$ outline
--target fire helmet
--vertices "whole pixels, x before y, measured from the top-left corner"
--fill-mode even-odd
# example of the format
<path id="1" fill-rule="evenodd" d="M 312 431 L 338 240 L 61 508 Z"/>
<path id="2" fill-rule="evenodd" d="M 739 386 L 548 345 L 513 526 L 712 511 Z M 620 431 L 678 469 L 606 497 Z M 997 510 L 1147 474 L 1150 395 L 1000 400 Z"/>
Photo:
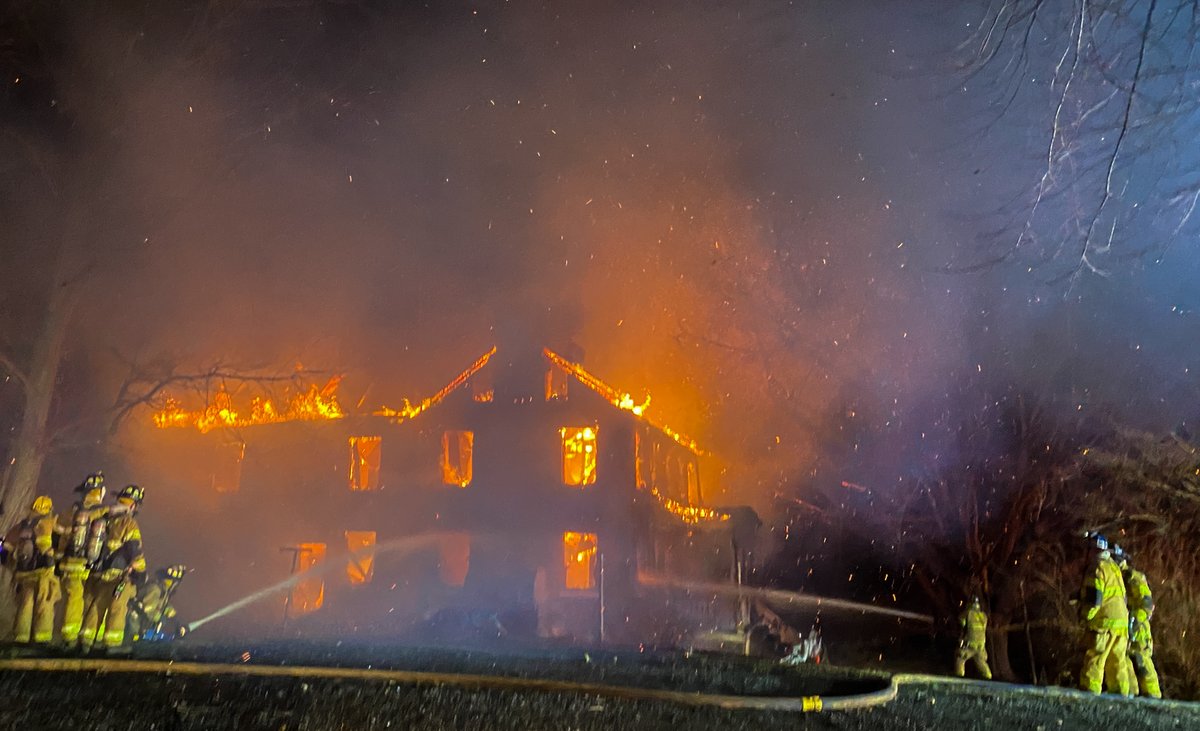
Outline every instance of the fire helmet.
<path id="1" fill-rule="evenodd" d="M 86 493 L 96 489 L 103 490 L 105 487 L 105 479 L 102 471 L 98 471 L 88 475 L 82 483 L 76 488 L 76 492 Z"/>
<path id="2" fill-rule="evenodd" d="M 144 499 L 144 489 L 135 484 L 131 484 L 124 487 L 118 496 L 119 499 L 127 499 L 132 501 L 135 505 L 139 505 Z"/>
<path id="3" fill-rule="evenodd" d="M 49 515 L 53 509 L 53 504 L 51 498 L 44 495 L 42 495 L 35 498 L 31 506 L 31 511 L 41 516 Z"/>
<path id="4" fill-rule="evenodd" d="M 1094 531 L 1086 531 L 1084 534 L 1084 538 L 1092 543 L 1099 551 L 1107 551 L 1109 548 L 1109 544 L 1106 538 L 1098 532 Z"/>
<path id="5" fill-rule="evenodd" d="M 186 565 L 180 564 L 176 564 L 160 570 L 160 574 L 165 578 L 171 579 L 175 581 L 179 581 L 183 579 L 186 573 L 190 570 Z"/>
<path id="6" fill-rule="evenodd" d="M 1128 553 L 1119 545 L 1113 543 L 1112 550 L 1112 556 L 1115 561 L 1122 566 L 1124 566 L 1128 563 L 1129 557 Z"/>

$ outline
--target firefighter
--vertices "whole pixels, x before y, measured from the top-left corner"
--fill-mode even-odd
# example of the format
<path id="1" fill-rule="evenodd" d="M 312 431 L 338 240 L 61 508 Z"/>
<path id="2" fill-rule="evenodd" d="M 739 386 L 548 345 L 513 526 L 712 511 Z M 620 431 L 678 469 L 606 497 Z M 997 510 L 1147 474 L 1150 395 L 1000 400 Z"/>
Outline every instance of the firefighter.
<path id="1" fill-rule="evenodd" d="M 175 622 L 176 630 L 170 635 L 163 634 L 162 628 L 164 623 L 175 618 L 176 611 L 170 600 L 189 569 L 184 565 L 176 564 L 156 572 L 155 579 L 145 584 L 131 604 L 126 632 L 132 641 L 168 639 L 170 637 L 183 637 L 186 632 L 185 626 Z"/>
<path id="2" fill-rule="evenodd" d="M 52 640 L 55 608 L 62 593 L 55 572 L 55 557 L 54 550 L 55 520 L 52 501 L 48 496 L 38 496 L 33 502 L 28 516 L 13 528 L 3 542 L 3 561 L 13 569 L 17 609 L 14 625 L 14 642 L 23 644 L 31 642 L 45 644 Z"/>
<path id="3" fill-rule="evenodd" d="M 82 623 L 84 607 L 84 588 L 91 568 L 99 558 L 103 548 L 108 507 L 103 505 L 106 492 L 103 472 L 98 472 L 88 476 L 74 491 L 81 494 L 80 500 L 75 504 L 67 522 L 59 527 L 60 539 L 58 568 L 65 600 L 61 632 L 62 641 L 69 647 L 76 643 Z"/>
<path id="4" fill-rule="evenodd" d="M 124 644 L 127 611 L 130 600 L 134 598 L 137 588 L 145 582 L 146 564 L 142 549 L 140 530 L 135 515 L 144 497 L 144 490 L 136 485 L 127 485 L 119 494 L 118 503 L 110 513 L 107 521 L 104 551 L 88 579 L 83 624 L 79 634 L 80 649 L 85 653 L 91 650 L 94 644 L 99 643 L 108 651 L 116 650 Z"/>
<path id="5" fill-rule="evenodd" d="M 956 657 L 955 670 L 958 677 L 964 677 L 966 662 L 972 659 L 982 679 L 989 680 L 993 677 L 987 662 L 986 637 L 988 618 L 981 606 L 979 595 L 974 595 L 969 606 L 961 614 L 959 618 L 962 633 Z"/>
<path id="6" fill-rule="evenodd" d="M 1133 568 L 1130 564 L 1128 555 L 1118 545 L 1114 550 L 1114 558 L 1122 571 L 1127 586 L 1127 605 L 1130 618 L 1130 631 L 1128 648 L 1129 668 L 1133 673 L 1129 675 L 1130 691 L 1134 694 L 1140 694 L 1160 700 L 1162 696 L 1157 673 L 1153 661 L 1153 640 L 1150 622 L 1154 608 L 1152 594 L 1145 574 Z"/>
<path id="7" fill-rule="evenodd" d="M 1089 532 L 1086 536 L 1092 543 L 1095 553 L 1092 567 L 1083 585 L 1081 605 L 1086 626 L 1088 643 L 1082 668 L 1080 682 L 1082 689 L 1099 694 L 1106 683 L 1110 691 L 1115 689 L 1124 696 L 1130 694 L 1127 651 L 1128 637 L 1128 610 L 1126 604 L 1126 591 L 1120 568 L 1112 559 L 1107 541 L 1103 536 Z"/>

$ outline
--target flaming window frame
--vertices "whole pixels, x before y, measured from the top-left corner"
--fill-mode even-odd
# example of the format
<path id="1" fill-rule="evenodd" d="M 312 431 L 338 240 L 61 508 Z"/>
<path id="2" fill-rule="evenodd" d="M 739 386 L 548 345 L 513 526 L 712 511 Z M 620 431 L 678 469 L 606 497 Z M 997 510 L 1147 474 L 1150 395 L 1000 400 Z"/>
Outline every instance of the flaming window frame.
<path id="1" fill-rule="evenodd" d="M 288 601 L 288 611 L 291 616 L 299 616 L 317 611 L 323 607 L 325 592 L 325 583 L 323 578 L 318 576 L 299 581 L 290 589 Z M 327 557 L 327 545 L 322 542 L 304 542 L 297 544 L 293 575 L 302 573 L 322 563 Z"/>
<path id="2" fill-rule="evenodd" d="M 596 484 L 598 477 L 598 438 L 599 426 L 594 424 L 589 426 L 561 427 L 559 431 L 561 442 L 561 478 L 564 485 L 581 489 Z"/>
<path id="3" fill-rule="evenodd" d="M 563 590 L 572 594 L 594 593 L 598 591 L 598 579 L 597 574 L 599 558 L 599 543 L 598 536 L 595 532 L 567 530 L 561 534 L 563 577 Z"/>
<path id="4" fill-rule="evenodd" d="M 444 485 L 456 486 L 463 490 L 470 485 L 473 479 L 474 431 L 470 430 L 445 430 L 442 434 L 441 445 L 442 443 L 441 455 L 442 481 Z M 453 456 L 457 458 L 452 460 L 451 447 L 452 443 L 455 447 Z"/>
<path id="5" fill-rule="evenodd" d="M 346 572 L 347 579 L 351 585 L 359 585 L 371 583 L 374 577 L 374 568 L 375 548 L 377 541 L 377 531 L 346 530 L 344 534 L 349 555 L 347 559 Z"/>
<path id="6" fill-rule="evenodd" d="M 382 435 L 359 435 L 349 437 L 349 446 L 350 450 L 348 484 L 349 490 L 353 492 L 367 492 L 380 490 L 382 486 L 380 480 L 382 461 Z M 364 449 L 364 445 L 370 445 L 370 449 Z"/>

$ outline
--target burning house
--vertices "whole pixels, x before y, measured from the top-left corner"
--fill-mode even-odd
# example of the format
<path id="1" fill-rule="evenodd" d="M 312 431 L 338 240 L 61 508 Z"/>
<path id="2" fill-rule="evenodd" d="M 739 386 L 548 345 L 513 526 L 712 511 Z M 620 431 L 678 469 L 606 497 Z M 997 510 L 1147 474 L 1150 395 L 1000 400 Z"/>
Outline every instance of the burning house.
<path id="1" fill-rule="evenodd" d="M 748 508 L 723 509 L 709 506 L 700 468 L 702 451 L 695 441 L 650 417 L 646 406 L 587 372 L 577 361 L 549 349 L 499 350 L 493 346 L 429 399 L 354 413 L 337 402 L 338 380 L 300 392 L 281 406 L 260 398 L 240 409 L 223 389 L 195 412 L 172 400 L 154 417 L 171 449 L 203 454 L 204 474 L 191 476 L 199 485 L 185 491 L 220 516 L 221 532 L 237 539 L 201 541 L 193 561 L 213 578 L 206 592 L 217 602 L 234 600 L 235 587 L 262 586 L 300 574 L 289 590 L 251 610 L 258 623 L 283 623 L 301 631 L 393 633 L 435 625 L 448 612 L 488 631 L 598 641 L 671 641 L 661 633 L 733 626 L 737 607 L 708 601 L 685 611 L 642 580 L 650 576 L 699 581 L 737 581 L 756 519 Z"/>

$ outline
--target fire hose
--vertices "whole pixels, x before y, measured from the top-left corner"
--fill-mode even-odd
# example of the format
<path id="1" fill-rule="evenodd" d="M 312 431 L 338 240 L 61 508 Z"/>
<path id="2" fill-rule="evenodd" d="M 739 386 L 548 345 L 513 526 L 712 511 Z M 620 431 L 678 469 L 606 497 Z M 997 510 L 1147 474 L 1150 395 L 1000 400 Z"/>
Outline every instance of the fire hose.
<path id="1" fill-rule="evenodd" d="M 793 696 L 789 697 L 747 696 L 666 690 L 628 686 L 487 675 L 395 670 L 303 666 L 280 666 L 166 661 L 52 658 L 48 659 L 16 659 L 0 661 L 0 671 L 136 673 L 195 676 L 224 675 L 316 679 L 357 680 L 415 685 L 454 686 L 464 688 L 589 695 L 624 700 L 663 702 L 689 706 L 716 707 L 721 709 L 806 713 L 863 709 L 888 703 L 896 699 L 900 683 L 923 677 L 904 674 L 893 675 L 886 687 L 865 693 L 839 696 Z"/>

